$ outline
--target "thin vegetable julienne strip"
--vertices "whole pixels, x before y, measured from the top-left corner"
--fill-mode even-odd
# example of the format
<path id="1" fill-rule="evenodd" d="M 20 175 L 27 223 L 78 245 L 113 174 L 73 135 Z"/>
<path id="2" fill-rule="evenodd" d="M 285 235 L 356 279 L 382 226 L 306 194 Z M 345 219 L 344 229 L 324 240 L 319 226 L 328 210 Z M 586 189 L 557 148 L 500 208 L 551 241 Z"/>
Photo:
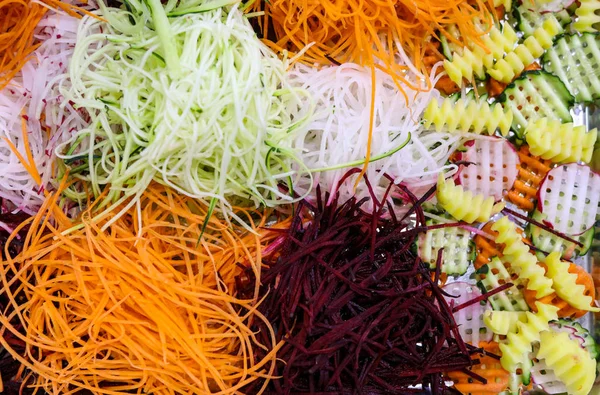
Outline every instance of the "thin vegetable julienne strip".
<path id="1" fill-rule="evenodd" d="M 48 11 L 48 7 L 62 10 L 75 17 L 81 17 L 81 13 L 101 20 L 98 16 L 84 9 L 59 0 L 41 0 L 48 6 L 29 0 L 0 0 L 0 89 L 6 87 L 12 79 L 31 57 L 32 52 L 40 45 L 34 40 L 34 30 L 43 17 Z"/>
<path id="2" fill-rule="evenodd" d="M 166 387 L 177 392 L 234 394 L 257 379 L 266 379 L 265 387 L 272 376 L 278 348 L 271 325 L 257 309 L 262 253 L 266 244 L 280 235 L 262 229 L 269 213 L 238 212 L 254 227 L 255 233 L 235 229 L 211 215 L 199 248 L 195 247 L 208 208 L 192 199 L 183 197 L 160 185 L 153 184 L 142 196 L 140 207 L 132 209 L 112 224 L 106 232 L 101 232 L 102 222 L 93 223 L 89 212 L 84 212 L 80 220 L 84 227 L 65 236 L 61 232 L 72 225 L 56 203 L 59 193 L 51 194 L 38 214 L 21 227 L 30 226 L 22 254 L 7 258 L 0 266 L 0 295 L 9 298 L 14 311 L 9 316 L 0 313 L 0 321 L 5 331 L 26 343 L 32 351 L 24 358 L 2 337 L 0 343 L 25 366 L 36 374 L 36 384 L 50 392 L 66 393 L 68 389 L 86 389 L 96 393 L 122 393 L 110 388 L 116 384 L 122 392 L 142 388 L 159 392 Z M 258 281 L 242 297 L 236 296 L 236 280 L 244 271 L 235 263 L 243 263 Z M 266 330 L 262 344 L 248 326 L 258 320 Z M 26 295 L 23 304 L 15 300 L 14 284 Z M 268 349 L 259 360 L 255 358 L 256 350 L 262 347 Z M 110 355 L 110 360 L 97 357 Z"/>

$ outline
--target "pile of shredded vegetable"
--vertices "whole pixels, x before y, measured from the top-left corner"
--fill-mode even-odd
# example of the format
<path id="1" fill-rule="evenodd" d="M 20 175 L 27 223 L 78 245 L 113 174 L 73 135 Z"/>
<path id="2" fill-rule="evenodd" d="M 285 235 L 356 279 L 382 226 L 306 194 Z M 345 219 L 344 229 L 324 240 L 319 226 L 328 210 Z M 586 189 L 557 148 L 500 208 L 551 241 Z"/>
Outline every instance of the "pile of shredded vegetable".
<path id="1" fill-rule="evenodd" d="M 292 118 L 303 92 L 290 86 L 285 75 L 286 65 L 258 39 L 243 14 L 234 6 L 228 11 L 222 8 L 171 18 L 169 28 L 179 56 L 164 52 L 158 22 L 153 30 L 149 19 L 117 9 L 104 9 L 110 24 L 86 17 L 80 25 L 78 42 L 70 66 L 71 88 L 63 94 L 79 108 L 86 108 L 91 117 L 91 125 L 78 131 L 60 150 L 60 158 L 77 168 L 70 173 L 88 183 L 97 197 L 106 185 L 111 185 L 106 202 L 115 202 L 113 207 L 126 200 L 133 204 L 152 180 L 168 185 L 183 194 L 218 205 L 225 216 L 244 223 L 232 210 L 232 202 L 242 199 L 269 206 L 294 201 L 289 194 L 278 187 L 280 183 L 291 184 L 296 174 L 291 167 L 297 161 L 291 148 L 294 129 L 303 124 L 303 118 Z M 168 67 L 169 61 L 175 62 L 176 67 Z"/>
<path id="2" fill-rule="evenodd" d="M 44 191 L 52 188 L 57 174 L 54 151 L 55 147 L 87 124 L 85 117 L 74 109 L 60 94 L 60 89 L 68 87 L 69 83 L 66 72 L 77 40 L 78 19 L 61 13 L 49 12 L 39 21 L 34 38 L 41 43 L 33 52 L 30 59 L 0 93 L 0 198 L 5 199 L 8 210 L 21 210 L 33 215 L 44 200 Z"/>
<path id="3" fill-rule="evenodd" d="M 95 393 L 115 394 L 130 390 L 152 393 L 210 393 L 233 394 L 256 379 L 272 377 L 277 349 L 274 332 L 267 320 L 256 310 L 264 245 L 278 236 L 259 229 L 265 225 L 266 214 L 239 211 L 240 215 L 253 225 L 254 233 L 232 228 L 213 215 L 207 223 L 202 241 L 198 244 L 201 227 L 207 218 L 207 210 L 202 204 L 157 184 L 152 184 L 141 198 L 138 205 L 121 216 L 104 233 L 101 228 L 107 220 L 95 223 L 90 218 L 90 208 L 81 215 L 82 228 L 66 235 L 62 234 L 73 225 L 57 205 L 58 194 L 52 194 L 36 216 L 24 222 L 17 230 L 29 226 L 22 253 L 15 257 L 8 254 L 0 269 L 0 293 L 9 299 L 11 314 L 0 316 L 3 329 L 0 343 L 29 370 L 36 385 L 53 394 L 67 394 L 86 389 Z M 236 279 L 247 277 L 247 269 L 257 281 L 250 297 L 236 297 Z M 248 325 L 259 320 L 266 329 L 267 343 L 260 343 Z M 7 333 L 27 344 L 23 355 L 6 341 Z M 255 361 L 256 348 L 265 348 L 262 359 Z M 17 294 L 21 294 L 26 301 L 16 301 Z M 13 241 L 14 233 L 5 248 Z"/>
<path id="4" fill-rule="evenodd" d="M 40 2 L 29 0 L 1 0 L 0 5 L 0 89 L 6 87 L 10 81 L 27 62 L 32 57 L 36 57 L 32 52 L 43 43 L 35 33 L 41 20 L 48 11 L 48 7 L 64 11 L 63 13 L 75 17 L 88 12 L 82 8 L 72 5 L 70 1 L 58 0 L 44 0 Z"/>
<path id="5" fill-rule="evenodd" d="M 355 186 L 356 175 L 340 186 L 340 180 L 349 167 L 363 165 L 366 148 L 369 139 L 371 120 L 369 109 L 371 104 L 371 77 L 369 69 L 350 63 L 318 69 L 298 63 L 289 72 L 291 84 L 307 91 L 310 95 L 300 108 L 306 109 L 313 105 L 316 109 L 308 124 L 300 129 L 295 140 L 295 146 L 305 166 L 317 173 L 312 177 L 303 177 L 293 190 L 300 194 L 310 191 L 317 182 L 323 190 L 331 192 L 331 200 L 339 191 L 342 202 L 353 196 L 360 198 L 371 196 L 364 181 Z M 446 164 L 451 153 L 457 148 L 462 136 L 425 130 L 420 123 L 422 113 L 431 100 L 436 100 L 440 94 L 434 89 L 426 91 L 426 82 L 421 83 L 420 90 L 413 90 L 407 85 L 400 86 L 408 95 L 409 101 L 405 102 L 403 94 L 390 75 L 378 70 L 376 74 L 373 135 L 370 156 L 371 162 L 366 173 L 378 199 L 382 198 L 389 182 L 386 176 L 391 176 L 396 184 L 403 183 L 415 193 L 426 190 L 435 183 L 436 175 L 441 171 L 451 171 L 455 166 Z M 434 85 L 437 78 L 432 75 L 429 83 Z"/>
<path id="6" fill-rule="evenodd" d="M 262 29 L 270 44 L 274 49 L 298 51 L 313 43 L 304 53 L 303 60 L 310 64 L 323 64 L 353 62 L 363 65 L 372 66 L 376 64 L 406 84 L 411 84 L 404 77 L 404 71 L 425 72 L 426 66 L 423 60 L 431 38 L 444 36 L 456 45 L 464 45 L 472 41 L 478 43 L 481 32 L 477 27 L 476 21 L 484 18 L 493 6 L 492 2 L 459 0 L 362 0 L 335 1 L 329 0 L 274 0 L 264 2 L 256 1 L 254 9 L 264 8 L 265 17 L 262 21 Z M 456 28 L 460 33 L 459 38 L 449 32 L 448 27 Z M 398 55 L 403 61 L 397 62 Z M 275 34 L 270 34 L 272 28 Z"/>

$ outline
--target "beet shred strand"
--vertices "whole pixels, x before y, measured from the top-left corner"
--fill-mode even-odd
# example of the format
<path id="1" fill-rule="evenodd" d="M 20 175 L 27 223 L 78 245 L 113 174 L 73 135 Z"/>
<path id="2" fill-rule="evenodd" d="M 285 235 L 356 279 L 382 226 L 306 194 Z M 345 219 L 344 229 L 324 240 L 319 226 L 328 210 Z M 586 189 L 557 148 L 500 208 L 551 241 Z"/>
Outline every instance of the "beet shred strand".
<path id="1" fill-rule="evenodd" d="M 462 371 L 478 363 L 476 356 L 478 349 L 469 348 L 460 337 L 452 311 L 438 282 L 439 272 L 433 276 L 427 265 L 418 258 L 411 248 L 421 230 L 427 228 L 420 200 L 407 190 L 398 186 L 410 201 L 409 217 L 398 219 L 390 212 L 391 206 L 374 200 L 370 214 L 363 210 L 364 200 L 350 199 L 340 204 L 337 196 L 330 200 L 328 193 L 314 204 L 299 203 L 285 241 L 280 243 L 278 250 L 265 259 L 266 266 L 261 276 L 261 289 L 265 297 L 258 309 L 273 323 L 278 341 L 284 341 L 277 357 L 282 361 L 273 374 L 282 378 L 269 382 L 267 393 L 289 394 L 404 394 L 428 392 L 438 394 L 457 393 L 447 387 L 443 374 L 449 371 Z M 268 344 L 266 331 L 257 321 L 255 331 Z"/>

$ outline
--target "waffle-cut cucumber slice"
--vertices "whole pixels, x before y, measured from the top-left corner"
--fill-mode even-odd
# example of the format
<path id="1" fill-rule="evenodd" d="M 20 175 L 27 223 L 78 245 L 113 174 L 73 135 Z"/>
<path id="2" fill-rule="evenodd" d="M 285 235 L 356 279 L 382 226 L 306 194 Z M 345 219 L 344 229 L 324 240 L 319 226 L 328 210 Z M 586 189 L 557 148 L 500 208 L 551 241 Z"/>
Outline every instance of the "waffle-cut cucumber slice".
<path id="1" fill-rule="evenodd" d="M 517 29 L 523 33 L 523 38 L 526 38 L 532 35 L 535 29 L 539 27 L 544 21 L 544 16 L 541 12 L 530 10 L 525 2 L 518 7 L 514 9 L 513 14 L 514 17 L 517 22 Z M 567 10 L 563 9 L 555 13 L 552 13 L 563 27 L 567 26 L 573 20 Z"/>
<path id="2" fill-rule="evenodd" d="M 457 54 L 462 55 L 463 47 L 454 43 L 443 34 L 440 33 L 440 41 L 443 55 L 449 60 L 452 61 L 454 53 L 459 53 Z M 456 25 L 449 25 L 445 29 L 447 33 L 451 35 L 457 40 L 459 40 L 461 36 L 459 29 Z"/>
<path id="3" fill-rule="evenodd" d="M 431 269 L 435 269 L 438 251 L 443 248 L 442 263 L 441 272 L 450 275 L 461 275 L 465 273 L 475 257 L 475 251 L 470 232 L 460 227 L 452 227 L 430 230 L 419 235 L 418 242 L 418 252 L 419 256 Z M 437 223 L 432 221 L 428 221 L 428 226 Z"/>
<path id="4" fill-rule="evenodd" d="M 581 235 L 593 227 L 598 217 L 600 201 L 600 175 L 592 171 L 589 166 L 573 163 L 561 165 L 549 171 L 540 187 L 538 194 L 538 204 L 540 211 L 547 217 L 546 222 L 559 232 L 568 235 Z"/>
<path id="5" fill-rule="evenodd" d="M 529 224 L 526 229 L 526 233 L 536 248 L 542 251 L 549 253 L 557 251 L 561 253 L 563 259 L 569 260 L 577 256 L 585 255 L 589 250 L 592 245 L 595 232 L 593 227 L 579 236 L 574 236 L 573 238 L 583 244 L 581 247 L 574 243 L 566 240 L 535 225 Z M 532 219 L 543 224 L 547 216 L 536 209 L 532 215 Z M 545 255 L 541 252 L 537 252 L 538 259 L 542 261 Z"/>
<path id="6" fill-rule="evenodd" d="M 560 78 L 577 102 L 589 103 L 600 97 L 600 33 L 584 33 L 583 35 L 573 34 L 565 34 L 556 39 L 553 46 L 547 50 L 542 59 L 544 69 Z"/>
<path id="7" fill-rule="evenodd" d="M 518 279 L 513 279 L 508 271 L 500 260 L 495 256 L 490 263 L 483 266 L 475 272 L 478 287 L 485 293 L 494 289 L 506 283 L 511 282 L 515 283 L 515 286 L 491 296 L 488 300 L 494 310 L 505 311 L 529 311 L 529 308 L 518 285 Z"/>
<path id="8" fill-rule="evenodd" d="M 587 349 L 592 358 L 597 358 L 599 353 L 598 345 L 589 331 L 582 326 L 579 322 L 568 319 L 561 319 L 551 322 L 550 327 L 557 331 L 561 331 L 568 332 L 570 337 L 579 341 L 582 347 Z"/>
<path id="9" fill-rule="evenodd" d="M 573 120 L 570 110 L 574 103 L 574 98 L 559 78 L 545 71 L 539 70 L 535 71 L 528 71 L 509 85 L 497 99 L 501 103 L 512 110 L 513 114 L 512 128 L 519 140 L 523 140 L 523 134 L 528 122 L 545 117 L 552 119 L 558 119 L 565 123 Z"/>

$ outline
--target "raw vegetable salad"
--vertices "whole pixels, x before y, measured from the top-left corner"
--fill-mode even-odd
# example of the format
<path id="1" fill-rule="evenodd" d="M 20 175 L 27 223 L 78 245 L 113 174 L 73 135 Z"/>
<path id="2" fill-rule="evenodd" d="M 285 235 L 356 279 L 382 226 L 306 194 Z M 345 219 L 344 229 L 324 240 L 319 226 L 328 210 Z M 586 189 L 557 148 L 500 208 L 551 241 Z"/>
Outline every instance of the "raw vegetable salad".
<path id="1" fill-rule="evenodd" d="M 589 318 L 600 311 L 596 298 L 600 274 L 589 272 L 588 257 L 599 241 L 595 233 L 600 215 L 600 143 L 596 108 L 600 103 L 600 3 L 596 0 L 162 0 L 0 0 L 0 394 L 445 394 L 484 395 L 537 393 L 580 395 L 596 394 L 599 350 Z"/>

